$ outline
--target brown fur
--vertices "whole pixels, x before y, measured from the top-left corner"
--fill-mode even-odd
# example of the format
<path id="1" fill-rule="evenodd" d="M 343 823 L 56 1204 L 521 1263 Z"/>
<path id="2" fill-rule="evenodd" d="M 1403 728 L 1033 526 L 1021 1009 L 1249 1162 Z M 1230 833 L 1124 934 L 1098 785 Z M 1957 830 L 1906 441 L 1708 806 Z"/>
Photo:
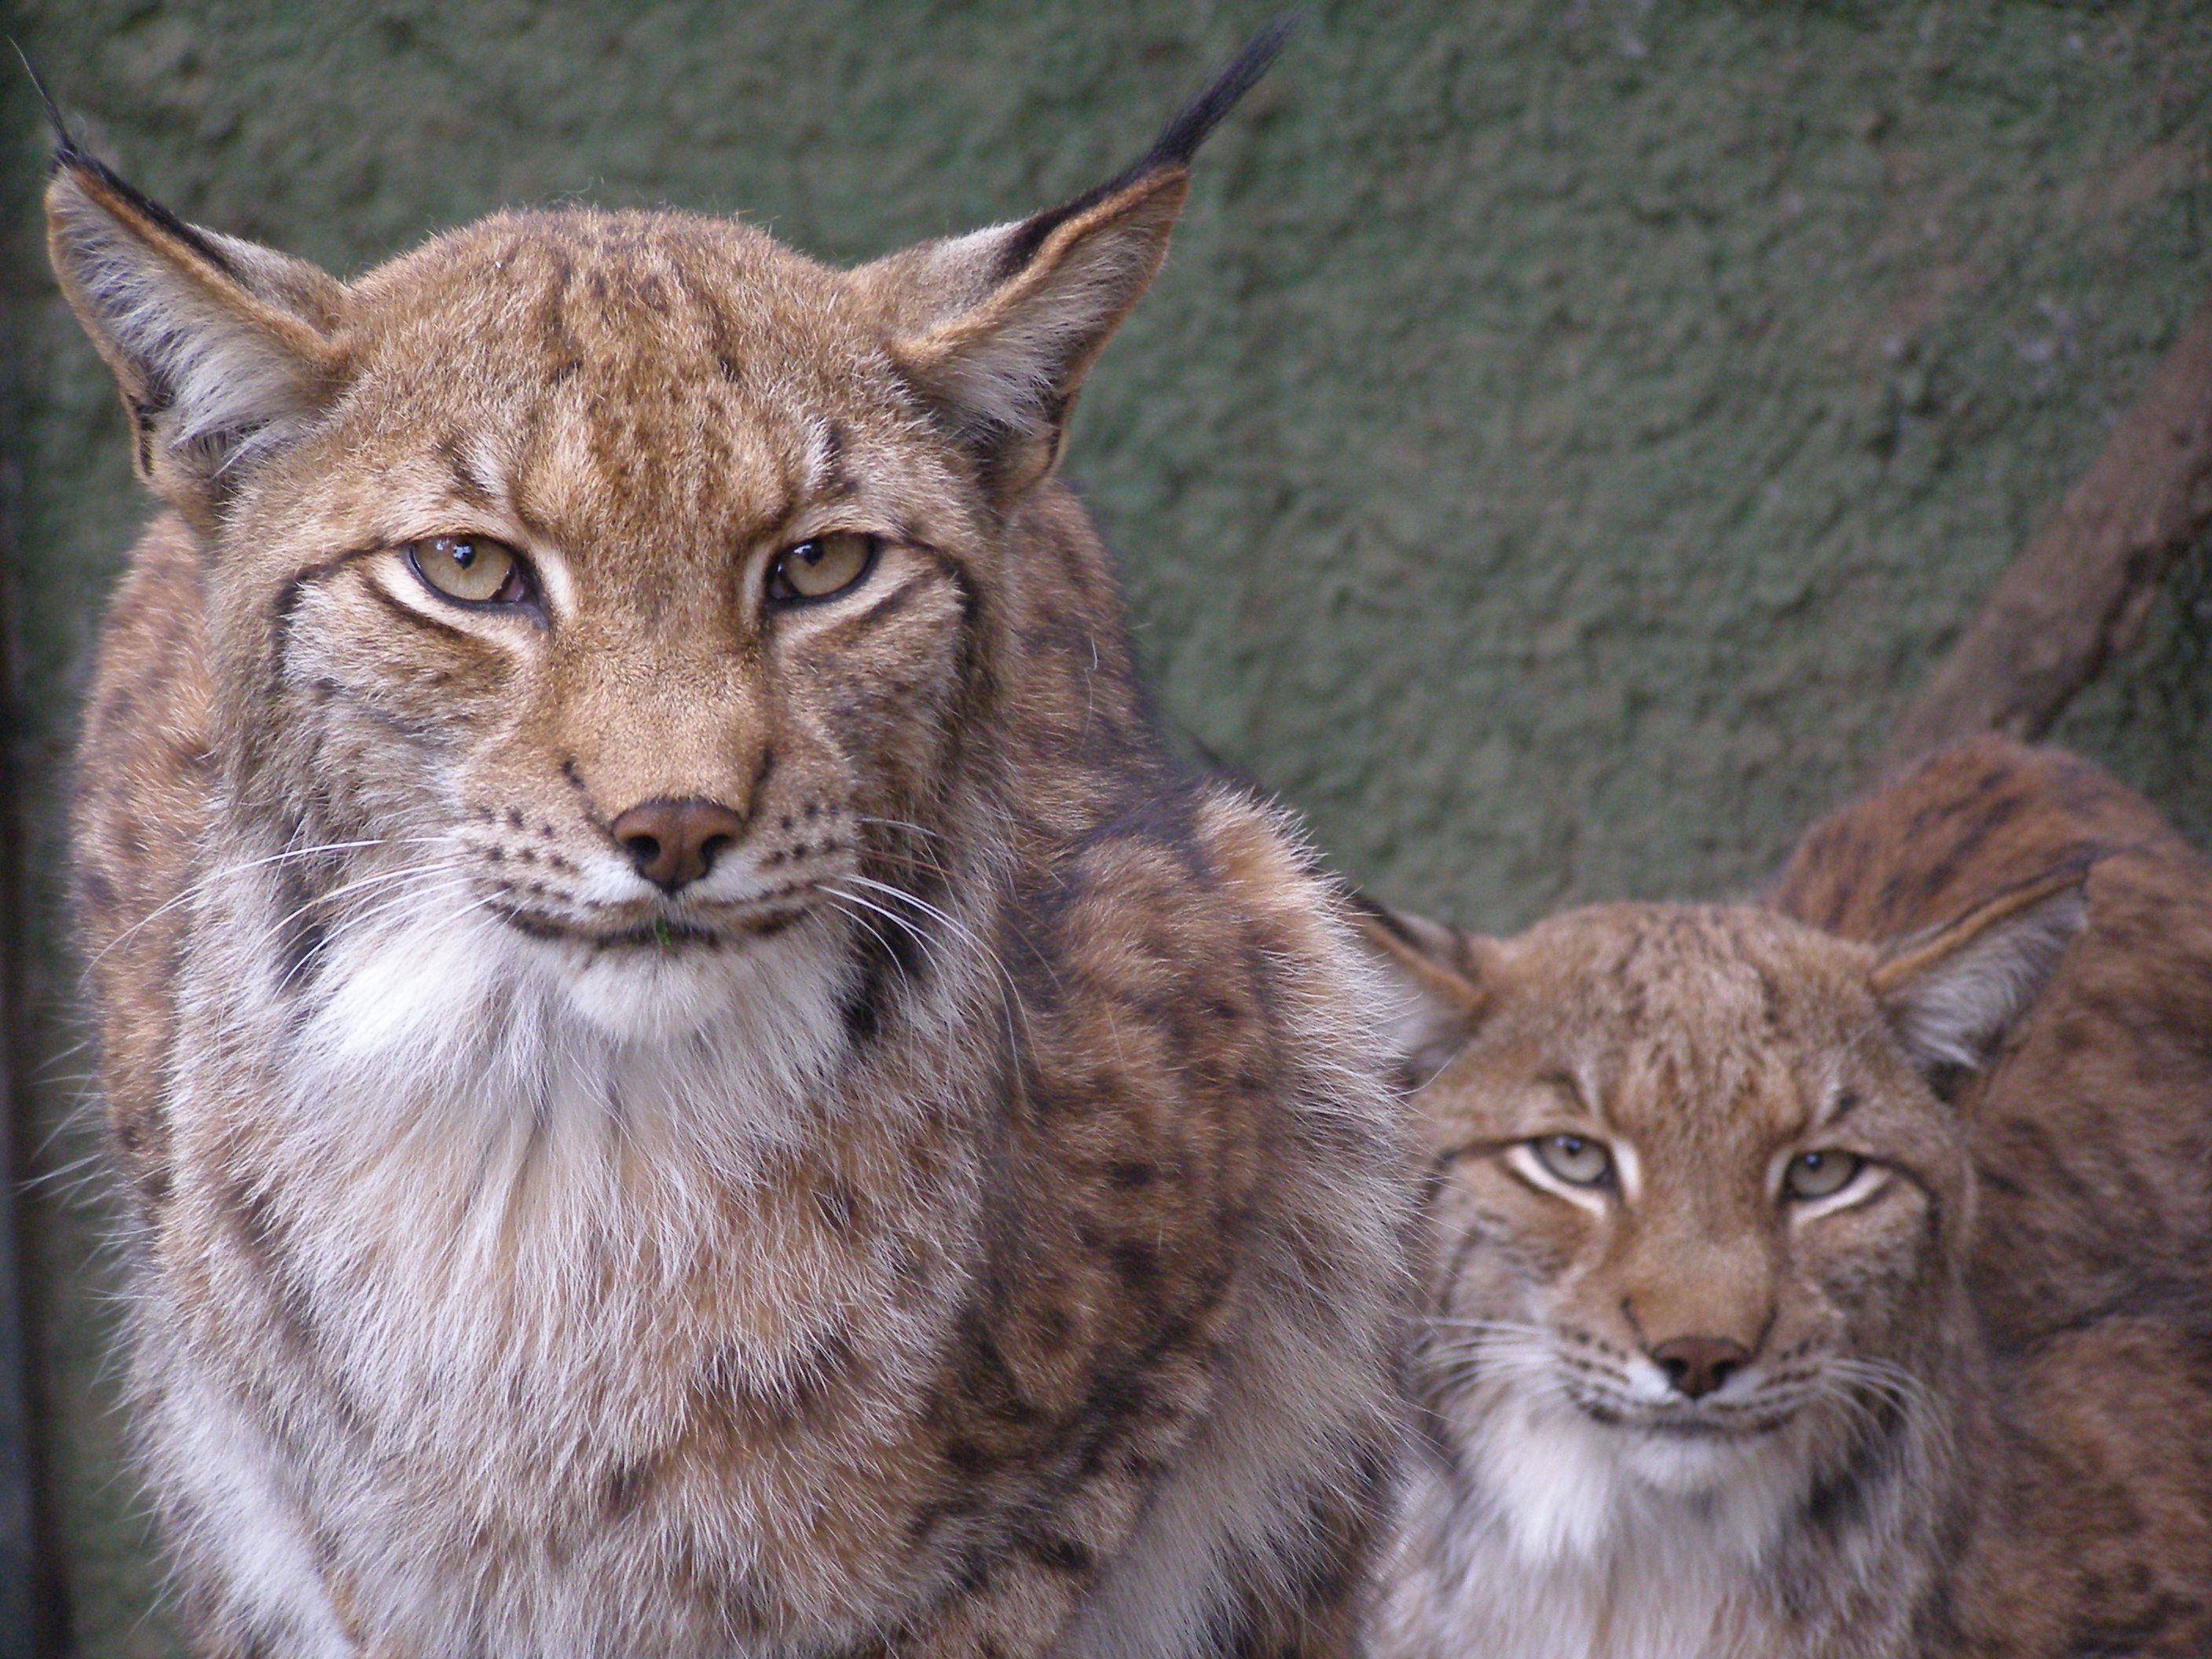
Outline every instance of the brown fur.
<path id="1" fill-rule="evenodd" d="M 1569 914 L 1502 943 L 1382 913 L 1370 933 L 1423 992 L 1404 1047 L 1455 1052 L 1419 1098 L 1437 1163 L 1437 1273 L 1420 1374 L 1434 1422 L 1433 1453 L 1413 1475 L 1380 1650 L 1413 1659 L 1469 1653 L 1765 1659 L 2027 1658 L 2212 1651 L 2212 1332 L 2202 1295 L 2206 1065 L 2191 1055 L 2208 963 L 2192 951 L 2212 909 L 2202 866 L 2142 804 L 2077 762 L 1988 742 L 1947 756 L 1812 831 L 1778 890 L 1781 903 L 1887 945 L 1838 937 L 1765 909 L 1622 905 Z M 1563 1130 L 1633 1150 L 1636 1180 L 1581 1204 L 1528 1175 L 1528 1138 Z M 1778 1160 L 1819 1148 L 1845 1149 L 1891 1172 L 1861 1199 L 1826 1214 L 1776 1196 Z M 1658 1358 L 1686 1335 L 1734 1343 L 1745 1357 L 1723 1387 L 1697 1401 L 1667 1385 Z M 2081 935 L 2058 957 L 2085 860 L 2113 848 L 2087 878 Z M 2153 893 L 2166 909 L 2159 943 L 2143 929 Z M 2012 1024 L 2045 973 L 2050 988 Z"/>
<path id="2" fill-rule="evenodd" d="M 49 196 L 57 270 L 121 384 L 147 478 L 173 509 L 144 538 L 108 618 L 80 762 L 77 890 L 117 1156 L 134 1194 L 136 1420 L 185 1601 L 208 1655 L 964 1654 L 1345 1653 L 1396 1432 L 1393 1363 L 1410 1188 L 1362 1013 L 1370 993 L 1332 895 L 1275 815 L 1172 769 L 1148 729 L 1103 553 L 1051 465 L 1081 372 L 1156 268 L 1212 99 L 1130 175 L 1061 210 L 837 273 L 740 224 L 668 214 L 514 213 L 446 235 L 346 286 L 283 257 L 181 225 L 66 146 Z M 693 886 L 656 891 L 616 823 L 662 802 L 704 802 L 738 830 Z M 459 606 L 418 577 L 407 550 L 440 535 L 496 538 L 534 573 L 527 600 Z M 877 562 L 851 592 L 801 606 L 774 599 L 785 549 L 836 532 L 876 537 Z"/>
<path id="3" fill-rule="evenodd" d="M 1807 924 L 1863 940 L 1899 936 L 1966 910 L 2039 871 L 2088 861 L 2085 932 L 1997 1064 L 1964 1085 L 1959 1104 L 1972 1118 L 1982 1210 L 1973 1264 L 1976 1304 L 1997 1335 L 2024 1343 L 2106 1316 L 2212 1308 L 2212 864 L 2180 838 L 2149 804 L 2078 757 L 1986 737 L 1957 745 L 1823 820 L 1807 833 L 1775 885 L 1768 902 Z"/>

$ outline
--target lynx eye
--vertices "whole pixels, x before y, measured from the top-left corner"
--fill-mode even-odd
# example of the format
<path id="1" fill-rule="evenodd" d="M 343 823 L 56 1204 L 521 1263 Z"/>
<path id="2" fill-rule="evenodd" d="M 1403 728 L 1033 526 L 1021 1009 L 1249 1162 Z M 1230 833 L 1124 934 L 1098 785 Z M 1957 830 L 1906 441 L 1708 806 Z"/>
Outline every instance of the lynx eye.
<path id="1" fill-rule="evenodd" d="M 443 535 L 409 543 L 404 550 L 410 566 L 425 584 L 448 599 L 471 605 L 520 603 L 528 598 L 532 590 L 521 557 L 506 544 L 489 538 Z"/>
<path id="2" fill-rule="evenodd" d="M 1865 1160 L 1854 1154 L 1833 1150 L 1806 1152 L 1793 1158 L 1786 1167 L 1783 1182 L 1784 1194 L 1791 1200 L 1808 1200 L 1832 1196 L 1850 1184 L 1865 1165 Z"/>
<path id="3" fill-rule="evenodd" d="M 803 602 L 827 599 L 856 586 L 869 574 L 877 562 L 881 541 L 873 535 L 854 532 L 836 532 L 809 539 L 779 553 L 770 568 L 768 581 L 769 598 L 780 602 Z"/>
<path id="4" fill-rule="evenodd" d="M 1613 1158 L 1603 1143 L 1577 1135 L 1562 1133 L 1544 1136 L 1528 1143 L 1532 1153 L 1546 1171 L 1560 1180 L 1577 1186 L 1600 1187 L 1610 1182 L 1613 1168 Z"/>

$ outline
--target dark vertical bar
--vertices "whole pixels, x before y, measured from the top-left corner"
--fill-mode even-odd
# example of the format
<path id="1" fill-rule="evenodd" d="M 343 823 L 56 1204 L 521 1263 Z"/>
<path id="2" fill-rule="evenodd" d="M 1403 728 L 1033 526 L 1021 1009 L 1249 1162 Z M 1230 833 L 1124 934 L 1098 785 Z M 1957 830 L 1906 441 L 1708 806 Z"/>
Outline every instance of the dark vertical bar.
<path id="1" fill-rule="evenodd" d="M 0 63 L 0 1659 L 52 1659 L 65 1650 L 67 1626 L 58 1595 L 41 1594 L 41 1582 L 59 1585 L 43 1559 L 39 1451 L 33 1431 L 31 1353 L 24 1316 L 18 1200 L 28 1156 L 27 1068 L 33 1049 L 24 970 L 30 902 L 21 858 L 21 709 L 19 583 L 21 568 L 21 374 L 27 238 L 33 234 L 40 178 L 31 102 L 21 69 L 9 51 Z M 15 34 L 20 20 L 0 7 L 0 31 Z"/>

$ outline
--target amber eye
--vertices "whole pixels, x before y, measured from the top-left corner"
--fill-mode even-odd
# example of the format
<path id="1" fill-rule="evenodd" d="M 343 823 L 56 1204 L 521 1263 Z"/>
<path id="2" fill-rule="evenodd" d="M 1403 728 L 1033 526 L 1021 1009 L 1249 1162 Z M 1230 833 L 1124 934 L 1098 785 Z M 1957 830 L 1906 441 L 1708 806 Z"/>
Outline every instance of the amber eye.
<path id="1" fill-rule="evenodd" d="M 850 588 L 866 578 L 877 562 L 880 543 L 876 536 L 855 532 L 835 532 L 802 542 L 777 555 L 769 570 L 768 592 L 772 601 L 799 602 L 825 599 Z"/>
<path id="2" fill-rule="evenodd" d="M 1783 1185 L 1786 1197 L 1802 1200 L 1815 1200 L 1834 1194 L 1847 1187 L 1864 1166 L 1865 1160 L 1852 1153 L 1830 1150 L 1802 1152 L 1791 1159 L 1784 1172 Z"/>
<path id="3" fill-rule="evenodd" d="M 1570 1184 L 1589 1187 L 1605 1186 L 1611 1179 L 1613 1164 L 1607 1147 L 1600 1142 L 1573 1134 L 1552 1134 L 1528 1143 L 1535 1158 L 1547 1172 Z"/>
<path id="4" fill-rule="evenodd" d="M 525 565 L 517 552 L 501 543 L 484 537 L 434 537 L 408 544 L 404 550 L 410 567 L 426 584 L 446 597 L 467 604 L 519 603 L 530 596 L 531 589 Z"/>

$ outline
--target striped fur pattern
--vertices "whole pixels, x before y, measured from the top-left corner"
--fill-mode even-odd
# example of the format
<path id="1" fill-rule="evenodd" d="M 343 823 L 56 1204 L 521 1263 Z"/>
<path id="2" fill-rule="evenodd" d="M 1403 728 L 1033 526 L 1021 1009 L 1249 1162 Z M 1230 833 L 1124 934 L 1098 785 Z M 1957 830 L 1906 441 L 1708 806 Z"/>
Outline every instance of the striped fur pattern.
<path id="1" fill-rule="evenodd" d="M 66 144 L 48 196 L 57 270 L 123 388 L 147 479 L 166 501 L 109 612 L 79 768 L 77 892 L 116 1156 L 134 1200 L 132 1329 L 137 1438 L 188 1619 L 206 1656 L 908 1655 L 1103 1659 L 1346 1653 L 1400 1426 L 1396 1375 L 1415 1182 L 1366 1012 L 1377 993 L 1338 901 L 1279 814 L 1172 768 L 1149 730 L 1104 554 L 1052 464 L 1082 370 L 1158 266 L 1197 138 L 1273 51 L 1266 40 L 1138 168 L 1064 209 L 840 273 L 737 223 L 669 214 L 511 213 L 447 235 L 350 283 L 178 222 Z M 674 805 L 723 826 L 672 877 L 631 812 Z M 509 582 L 458 599 L 425 572 L 484 559 Z M 821 558 L 850 579 L 818 594 L 791 586 Z"/>
<path id="2" fill-rule="evenodd" d="M 1413 993 L 1401 1047 L 1435 1072 L 1417 1102 L 1432 1152 L 1437 1262 L 1416 1374 L 1429 1427 L 1390 1565 L 1377 1650 L 1387 1659 L 1917 1659 L 2204 1653 L 2212 1631 L 2212 1349 L 2206 1326 L 2159 1289 L 2164 1242 L 2142 1242 L 2138 1299 L 2091 1309 L 2086 1280 L 2057 1269 L 2057 1236 L 2000 1262 L 1989 1231 L 2053 1212 L 2019 1190 L 2039 1172 L 2011 1160 L 2017 1137 L 1979 1116 L 2003 1096 L 2014 1116 L 2032 1110 L 2036 1081 L 2021 1068 L 2072 986 L 2094 981 L 2106 891 L 2092 830 L 1984 859 L 1955 814 L 2053 824 L 2069 803 L 2035 786 L 2065 778 L 2114 816 L 2120 791 L 2070 763 L 2012 752 L 2003 788 L 1990 788 L 1990 755 L 1896 785 L 1809 836 L 1783 895 L 1824 921 L 1869 920 L 1863 905 L 1887 893 L 1868 940 L 1842 938 L 1762 907 L 1609 906 L 1568 914 L 1502 942 L 1378 909 L 1369 936 Z M 2205 1175 L 2146 1160 L 2166 1193 Z M 2075 1322 L 2024 1326 L 2056 1296 Z"/>

